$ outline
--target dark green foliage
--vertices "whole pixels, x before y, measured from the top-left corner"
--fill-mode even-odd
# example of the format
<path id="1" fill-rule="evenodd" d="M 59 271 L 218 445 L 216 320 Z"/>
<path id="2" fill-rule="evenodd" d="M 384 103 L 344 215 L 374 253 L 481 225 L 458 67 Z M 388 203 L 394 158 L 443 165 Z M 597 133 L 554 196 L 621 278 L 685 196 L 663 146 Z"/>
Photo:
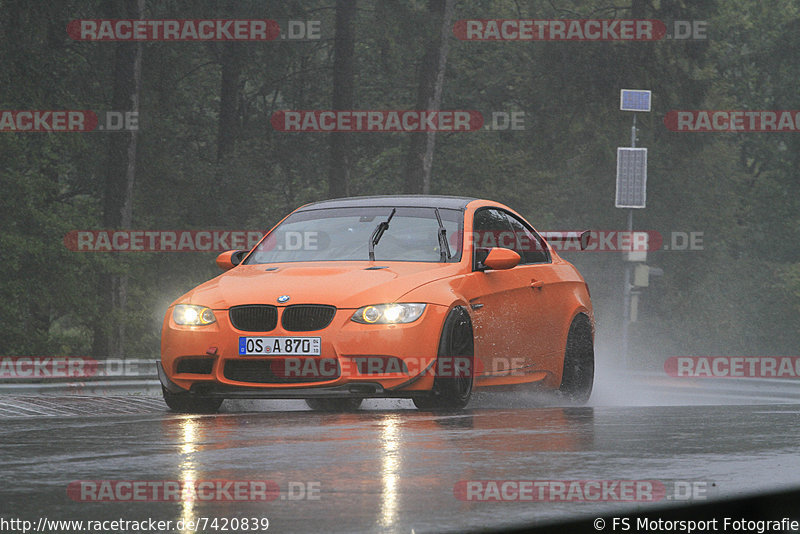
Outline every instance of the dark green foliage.
<path id="1" fill-rule="evenodd" d="M 707 42 L 467 42 L 451 37 L 442 108 L 480 110 L 489 121 L 493 112 L 525 112 L 524 131 L 438 134 L 430 192 L 486 197 L 510 204 L 540 229 L 625 229 L 625 212 L 613 207 L 616 147 L 629 145 L 631 115 L 617 110 L 619 88 L 652 88 L 654 112 L 639 115 L 639 146 L 649 147 L 648 208 L 636 212 L 636 227 L 662 232 L 704 232 L 704 251 L 652 253 L 648 262 L 665 270 L 642 295 L 639 323 L 632 326 L 633 348 L 651 364 L 674 354 L 796 354 L 800 335 L 795 317 L 800 310 L 800 133 L 698 134 L 668 132 L 663 115 L 673 109 L 800 109 L 800 14 L 794 1 L 764 3 L 754 0 L 688 2 L 659 0 L 637 3 L 646 18 L 709 21 Z M 222 43 L 150 42 L 144 47 L 133 227 L 139 229 L 267 229 L 298 205 L 326 197 L 330 143 L 325 133 L 278 133 L 268 123 L 272 112 L 283 109 L 330 109 L 335 1 L 174 1 L 146 3 L 146 18 L 261 18 L 321 21 L 322 40 L 243 43 L 235 138 L 232 151 L 220 162 L 217 144 L 223 52 Z M 127 323 L 127 356 L 152 358 L 158 355 L 160 322 L 167 305 L 191 287 L 217 274 L 213 253 L 75 253 L 61 242 L 67 231 L 102 227 L 103 181 L 110 133 L 0 133 L 0 303 L 0 343 L 4 354 L 88 354 L 93 324 Z M 5 109 L 112 109 L 113 43 L 72 41 L 65 32 L 70 19 L 105 17 L 106 8 L 100 0 L 46 4 L 16 0 L 0 0 L 0 108 Z M 411 109 L 415 106 L 419 67 L 427 41 L 427 2 L 404 0 L 360 0 L 355 18 L 355 109 Z M 407 135 L 353 133 L 349 189 L 354 195 L 402 193 Z M 592 0 L 562 2 L 486 0 L 456 3 L 456 18 L 632 18 L 630 9 Z M 614 253 L 567 255 L 583 270 L 594 295 L 601 350 L 617 346 L 622 261 Z M 102 271 L 129 274 L 128 308 L 108 317 L 99 317 L 97 278 Z"/>

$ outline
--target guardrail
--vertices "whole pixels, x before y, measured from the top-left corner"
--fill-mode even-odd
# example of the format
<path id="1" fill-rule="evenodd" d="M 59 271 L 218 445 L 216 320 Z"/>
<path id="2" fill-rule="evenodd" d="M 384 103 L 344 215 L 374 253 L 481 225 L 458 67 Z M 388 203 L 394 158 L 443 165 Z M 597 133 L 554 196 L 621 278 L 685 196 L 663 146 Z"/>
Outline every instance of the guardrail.
<path id="1" fill-rule="evenodd" d="M 95 360 L 84 358 L 31 358 L 17 357 L 4 360 L 4 365 L 0 370 L 0 394 L 15 394 L 19 395 L 40 394 L 102 394 L 147 393 L 160 392 L 155 360 L 135 359 L 119 359 Z"/>
<path id="2" fill-rule="evenodd" d="M 32 395 L 37 394 L 82 394 L 93 395 L 112 394 L 159 393 L 161 389 L 157 374 L 155 360 L 135 359 L 120 360 L 116 359 L 98 360 L 59 358 L 13 358 L 17 367 L 6 365 L 7 357 L 0 368 L 0 394 Z M 652 391 L 683 393 L 694 396 L 700 395 L 742 397 L 772 401 L 797 402 L 800 398 L 800 382 L 796 379 L 726 378 L 677 378 L 656 372 L 603 369 L 598 375 L 598 386 L 602 385 L 604 378 L 626 376 L 633 381 L 630 386 L 645 386 Z M 67 372 L 46 374 L 40 370 L 36 371 L 34 364 L 38 360 L 51 360 L 50 370 L 56 369 L 51 361 L 80 360 L 86 364 L 78 375 Z"/>
<path id="3" fill-rule="evenodd" d="M 785 403 L 797 403 L 800 399 L 800 380 L 788 378 L 723 377 L 714 378 L 708 377 L 673 377 L 664 373 L 643 371 L 617 371 L 622 376 L 626 377 L 630 382 L 631 387 L 645 387 L 654 394 L 667 392 L 695 399 L 706 397 L 717 399 L 727 398 L 746 399 L 752 402 L 761 401 L 768 403 L 780 402 Z M 604 380 L 600 377 L 599 384 Z"/>

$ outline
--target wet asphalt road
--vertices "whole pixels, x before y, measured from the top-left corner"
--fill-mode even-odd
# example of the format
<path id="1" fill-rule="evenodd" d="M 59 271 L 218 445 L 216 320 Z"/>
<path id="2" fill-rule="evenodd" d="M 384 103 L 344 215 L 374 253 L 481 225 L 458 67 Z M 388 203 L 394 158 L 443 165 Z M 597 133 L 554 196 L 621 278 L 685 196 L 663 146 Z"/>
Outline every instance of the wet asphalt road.
<path id="1" fill-rule="evenodd" d="M 723 498 L 800 485 L 799 453 L 800 397 L 794 384 L 758 384 L 742 389 L 735 383 L 667 383 L 632 377 L 603 380 L 588 407 L 553 406 L 534 396 L 479 395 L 463 414 L 418 413 L 408 401 L 368 401 L 359 413 L 315 414 L 298 401 L 226 401 L 219 415 L 188 416 L 168 413 L 159 398 L 151 395 L 101 396 L 0 396 L 0 518 L 101 520 L 122 519 L 269 518 L 269 532 L 456 532 L 542 523 L 673 505 L 695 488 L 694 501 Z M 460 500 L 456 486 L 467 480 L 643 480 L 663 484 L 666 494 L 655 503 L 602 501 L 582 502 L 485 502 Z M 174 502 L 92 502 L 92 494 L 67 493 L 70 486 L 85 480 L 116 481 L 268 481 L 279 489 L 272 500 L 236 502 L 181 500 Z"/>

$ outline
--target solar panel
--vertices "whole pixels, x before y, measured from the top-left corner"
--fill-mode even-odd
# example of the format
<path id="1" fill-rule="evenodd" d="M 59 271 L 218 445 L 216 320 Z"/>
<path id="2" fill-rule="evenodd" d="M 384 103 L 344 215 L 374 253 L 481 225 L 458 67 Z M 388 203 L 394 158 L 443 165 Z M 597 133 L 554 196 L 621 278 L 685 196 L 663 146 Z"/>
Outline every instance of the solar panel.
<path id="1" fill-rule="evenodd" d="M 615 207 L 620 208 L 645 208 L 646 200 L 647 156 L 647 148 L 629 148 L 619 147 L 617 151 L 617 170 Z"/>
<path id="2" fill-rule="evenodd" d="M 649 112 L 651 109 L 651 91 L 647 90 L 636 90 L 622 89 L 620 92 L 620 109 L 624 111 L 638 111 Z"/>

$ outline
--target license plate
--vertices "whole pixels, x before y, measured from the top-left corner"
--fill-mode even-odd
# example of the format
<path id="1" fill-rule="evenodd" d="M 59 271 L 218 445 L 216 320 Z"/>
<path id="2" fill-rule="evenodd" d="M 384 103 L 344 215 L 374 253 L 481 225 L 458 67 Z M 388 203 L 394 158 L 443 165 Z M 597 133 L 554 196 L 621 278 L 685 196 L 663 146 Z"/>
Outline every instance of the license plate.
<path id="1" fill-rule="evenodd" d="M 321 354 L 320 346 L 321 342 L 321 337 L 239 337 L 239 355 L 304 355 L 317 356 Z"/>

